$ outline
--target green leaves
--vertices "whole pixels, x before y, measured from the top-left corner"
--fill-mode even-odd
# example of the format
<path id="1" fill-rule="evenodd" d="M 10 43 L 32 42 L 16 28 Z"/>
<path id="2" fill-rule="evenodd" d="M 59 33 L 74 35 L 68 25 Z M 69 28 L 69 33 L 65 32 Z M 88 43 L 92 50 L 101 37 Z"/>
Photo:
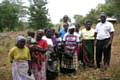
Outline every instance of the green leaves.
<path id="1" fill-rule="evenodd" d="M 49 23 L 49 21 L 47 17 L 48 13 L 48 11 L 46 7 L 44 6 L 48 3 L 47 2 L 46 0 L 32 0 L 33 4 L 32 2 L 29 9 L 30 13 L 30 17 L 31 15 L 30 20 L 30 27 L 34 29 L 37 29 L 44 28 L 48 27 Z"/>
<path id="2" fill-rule="evenodd" d="M 11 0 L 5 0 L 1 3 L 0 4 L 0 30 L 1 32 L 5 30 L 9 31 L 13 30 L 18 26 L 19 22 L 19 20 L 21 13 L 20 13 L 22 9 L 20 4 L 19 3 L 15 3 L 18 1 L 14 2 Z"/>

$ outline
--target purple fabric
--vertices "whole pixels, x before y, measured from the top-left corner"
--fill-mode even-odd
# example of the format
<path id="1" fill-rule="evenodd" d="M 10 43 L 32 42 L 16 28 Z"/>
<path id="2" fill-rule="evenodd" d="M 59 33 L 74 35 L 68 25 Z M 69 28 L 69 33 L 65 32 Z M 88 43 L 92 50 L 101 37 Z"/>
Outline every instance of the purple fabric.
<path id="1" fill-rule="evenodd" d="M 53 45 L 56 46 L 57 44 L 57 38 L 53 36 L 52 39 Z"/>

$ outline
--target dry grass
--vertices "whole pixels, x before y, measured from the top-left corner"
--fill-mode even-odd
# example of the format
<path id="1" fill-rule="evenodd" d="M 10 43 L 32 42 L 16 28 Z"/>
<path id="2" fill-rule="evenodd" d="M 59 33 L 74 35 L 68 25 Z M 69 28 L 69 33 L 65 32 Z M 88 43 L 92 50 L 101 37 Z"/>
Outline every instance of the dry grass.
<path id="1" fill-rule="evenodd" d="M 113 42 L 112 48 L 112 52 L 111 65 L 109 69 L 105 71 L 102 71 L 89 68 L 85 69 L 81 68 L 77 71 L 77 77 L 79 78 L 75 79 L 70 76 L 64 75 L 60 75 L 58 79 L 61 80 L 120 80 L 120 67 L 119 69 L 120 63 L 120 27 L 119 29 L 120 24 L 119 24 L 115 26 L 115 36 Z M 3 34 L 7 37 L 5 38 L 0 39 L 0 80 L 12 80 L 11 77 L 11 67 L 7 59 L 8 50 L 15 44 L 14 42 L 17 35 L 20 34 L 24 34 L 25 32 L 11 32 L 7 33 L 0 33 L 0 35 L 2 34 L 3 36 Z"/>

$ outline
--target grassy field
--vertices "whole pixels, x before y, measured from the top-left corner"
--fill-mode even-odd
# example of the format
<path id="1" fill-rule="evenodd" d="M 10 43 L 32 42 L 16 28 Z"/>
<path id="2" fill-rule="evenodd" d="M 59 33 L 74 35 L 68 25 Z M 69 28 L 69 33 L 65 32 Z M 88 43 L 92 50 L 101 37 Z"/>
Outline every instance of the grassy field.
<path id="1" fill-rule="evenodd" d="M 77 75 L 79 77 L 75 79 L 70 76 L 64 75 L 60 75 L 58 79 L 61 80 L 120 80 L 120 66 L 119 68 L 120 64 L 120 24 L 116 24 L 118 25 L 115 25 L 115 36 L 113 41 L 112 50 L 111 65 L 109 69 L 105 71 L 102 71 L 90 68 L 84 69 L 82 67 L 78 69 L 80 70 L 77 71 Z M 24 34 L 27 32 L 9 32 L 7 33 L 0 33 L 0 80 L 12 80 L 11 77 L 11 66 L 9 62 L 8 61 L 7 57 L 9 49 L 13 46 L 14 46 L 15 42 L 15 39 L 18 34 Z"/>

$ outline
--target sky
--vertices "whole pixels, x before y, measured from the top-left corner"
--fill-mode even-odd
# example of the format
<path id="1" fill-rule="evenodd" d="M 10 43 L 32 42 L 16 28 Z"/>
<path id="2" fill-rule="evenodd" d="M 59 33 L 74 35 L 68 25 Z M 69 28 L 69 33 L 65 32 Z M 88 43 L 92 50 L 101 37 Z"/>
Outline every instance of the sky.
<path id="1" fill-rule="evenodd" d="M 65 15 L 67 15 L 72 19 L 70 20 L 74 21 L 73 18 L 74 15 L 76 14 L 85 16 L 88 12 L 89 14 L 89 12 L 92 8 L 96 8 L 97 5 L 101 3 L 103 3 L 106 1 L 104 0 L 47 0 L 48 2 L 48 4 L 46 5 L 49 11 L 48 10 L 48 14 L 51 16 L 49 16 L 53 24 L 54 23 L 59 23 L 60 19 Z M 24 0 L 22 1 L 26 3 L 23 5 L 27 5 L 28 6 L 29 5 L 28 0 Z"/>
<path id="2" fill-rule="evenodd" d="M 104 3 L 106 1 L 104 0 L 48 0 L 48 5 L 47 6 L 49 10 L 50 18 L 51 18 L 53 23 L 59 23 L 60 19 L 61 18 L 65 15 L 68 15 L 72 20 L 73 22 L 73 17 L 76 13 L 77 14 L 85 16 L 88 12 L 89 14 L 89 12 L 92 8 L 96 8 L 97 5 L 101 3 Z"/>

